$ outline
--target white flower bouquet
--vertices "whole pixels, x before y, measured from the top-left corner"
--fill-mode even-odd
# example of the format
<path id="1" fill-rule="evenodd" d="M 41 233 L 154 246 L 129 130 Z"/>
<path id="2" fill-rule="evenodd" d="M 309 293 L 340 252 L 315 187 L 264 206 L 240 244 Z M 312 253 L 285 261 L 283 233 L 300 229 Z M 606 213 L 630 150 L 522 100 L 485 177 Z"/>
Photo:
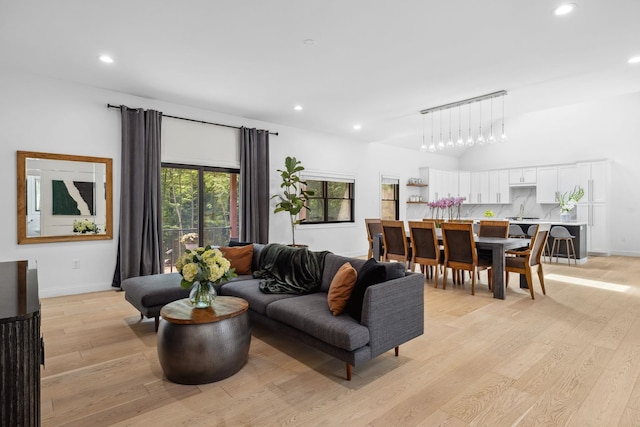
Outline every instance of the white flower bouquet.
<path id="1" fill-rule="evenodd" d="M 582 187 L 576 186 L 572 192 L 568 193 L 564 193 L 556 192 L 555 196 L 556 200 L 559 204 L 562 213 L 567 213 L 574 209 L 578 202 L 584 195 L 584 191 Z"/>
<path id="2" fill-rule="evenodd" d="M 96 234 L 100 232 L 100 230 L 93 221 L 86 219 L 79 220 L 74 220 L 73 225 L 73 231 L 77 233 L 87 234 L 88 233 Z"/>
<path id="3" fill-rule="evenodd" d="M 176 265 L 178 272 L 182 275 L 181 286 L 186 289 L 192 287 L 195 282 L 206 283 L 210 282 L 218 284 L 229 279 L 236 276 L 234 268 L 231 268 L 230 262 L 222 254 L 219 249 L 213 249 L 208 244 L 205 248 L 200 247 L 193 250 L 189 250 L 177 260 Z"/>
<path id="4" fill-rule="evenodd" d="M 194 232 L 190 233 L 188 233 L 183 235 L 179 241 L 183 244 L 189 244 L 198 243 L 198 234 Z"/>

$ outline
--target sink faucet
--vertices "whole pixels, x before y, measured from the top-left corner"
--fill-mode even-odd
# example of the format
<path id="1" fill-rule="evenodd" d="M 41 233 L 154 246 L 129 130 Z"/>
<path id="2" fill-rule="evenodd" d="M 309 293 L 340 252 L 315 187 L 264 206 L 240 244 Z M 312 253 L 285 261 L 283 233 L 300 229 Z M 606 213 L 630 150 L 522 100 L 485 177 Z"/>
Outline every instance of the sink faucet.
<path id="1" fill-rule="evenodd" d="M 524 212 L 524 204 L 521 204 L 520 207 L 519 213 L 518 220 L 522 221 L 523 220 Z"/>

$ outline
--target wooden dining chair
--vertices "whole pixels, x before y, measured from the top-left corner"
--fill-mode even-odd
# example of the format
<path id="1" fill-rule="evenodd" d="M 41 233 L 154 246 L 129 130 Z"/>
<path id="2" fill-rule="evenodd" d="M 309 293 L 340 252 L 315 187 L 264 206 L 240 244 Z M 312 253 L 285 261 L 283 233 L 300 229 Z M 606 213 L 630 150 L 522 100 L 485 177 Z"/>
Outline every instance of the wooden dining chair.
<path id="1" fill-rule="evenodd" d="M 480 220 L 479 224 L 479 228 L 478 235 L 481 237 L 496 237 L 507 238 L 509 230 L 509 221 L 495 220 Z"/>
<path id="2" fill-rule="evenodd" d="M 375 218 L 365 218 L 365 224 L 366 228 L 369 247 L 367 259 L 373 258 L 374 238 L 374 234 L 381 234 L 382 232 L 381 220 L 379 218 L 373 219 Z M 380 252 L 382 257 L 383 252 Z M 379 259 L 375 261 L 380 261 Z"/>
<path id="3" fill-rule="evenodd" d="M 427 279 L 432 278 L 435 270 L 434 287 L 437 288 L 438 284 L 439 271 L 440 265 L 444 264 L 444 255 L 440 248 L 436 231 L 436 222 L 424 220 L 422 221 L 409 221 L 409 227 L 411 240 L 412 258 L 412 265 L 419 264 L 423 273 Z"/>
<path id="4" fill-rule="evenodd" d="M 491 258 L 479 257 L 476 248 L 473 232 L 472 224 L 463 224 L 446 222 L 442 224 L 442 233 L 445 257 L 444 266 L 445 267 L 443 289 L 446 289 L 447 271 L 447 267 L 456 270 L 466 270 L 471 272 L 471 293 L 473 296 L 475 292 L 476 274 L 479 268 L 485 269 L 489 269 L 489 289 L 491 289 L 492 279 Z"/>
<path id="5" fill-rule="evenodd" d="M 492 237 L 507 238 L 509 231 L 509 221 L 497 220 L 480 220 L 479 225 L 478 232 L 478 236 L 483 237 Z M 482 250 L 479 252 L 481 256 L 490 258 L 492 256 L 490 250 Z M 478 272 L 478 278 L 480 278 L 479 271 Z"/>
<path id="6" fill-rule="evenodd" d="M 393 260 L 405 263 L 405 269 L 411 268 L 411 249 L 408 243 L 404 225 L 404 221 L 396 220 L 382 220 L 381 222 L 384 246 L 385 250 L 385 260 Z"/>
<path id="7" fill-rule="evenodd" d="M 505 272 L 506 276 L 505 281 L 506 286 L 508 286 L 510 272 L 521 274 L 525 274 L 530 293 L 532 299 L 535 299 L 533 288 L 532 271 L 535 267 L 538 275 L 543 294 L 546 295 L 543 270 L 541 260 L 542 254 L 548 238 L 551 226 L 550 224 L 540 224 L 536 226 L 536 230 L 532 237 L 531 243 L 528 249 L 519 251 L 506 251 L 507 257 L 505 257 Z"/>
<path id="8" fill-rule="evenodd" d="M 549 240 L 548 237 L 545 243 L 543 252 L 542 257 L 543 255 L 543 261 L 545 256 L 548 256 L 549 260 L 549 264 L 551 261 L 551 251 L 549 245 Z M 527 230 L 527 236 L 530 238 L 534 236 L 537 230 L 537 224 L 533 224 L 535 225 L 530 225 Z"/>

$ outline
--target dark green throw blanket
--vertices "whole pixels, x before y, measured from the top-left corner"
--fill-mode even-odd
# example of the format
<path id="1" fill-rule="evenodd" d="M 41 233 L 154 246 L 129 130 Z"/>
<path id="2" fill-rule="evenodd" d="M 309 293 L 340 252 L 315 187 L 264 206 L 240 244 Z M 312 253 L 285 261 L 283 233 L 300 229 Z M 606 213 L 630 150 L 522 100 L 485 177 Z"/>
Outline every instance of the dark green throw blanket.
<path id="1" fill-rule="evenodd" d="M 320 287 L 321 283 L 325 257 L 329 251 L 313 252 L 305 248 L 293 248 L 279 244 L 268 244 L 261 250 L 259 261 L 259 270 L 253 272 L 254 278 L 260 279 L 259 288 L 262 292 L 267 293 L 308 294 L 314 292 Z"/>

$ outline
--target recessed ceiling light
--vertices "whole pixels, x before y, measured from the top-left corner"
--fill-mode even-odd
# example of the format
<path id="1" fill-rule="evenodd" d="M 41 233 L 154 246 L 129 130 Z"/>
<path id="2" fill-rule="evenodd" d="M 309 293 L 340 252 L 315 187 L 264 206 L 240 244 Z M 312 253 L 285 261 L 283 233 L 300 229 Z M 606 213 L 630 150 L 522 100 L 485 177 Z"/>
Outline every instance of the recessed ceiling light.
<path id="1" fill-rule="evenodd" d="M 295 105 L 294 108 L 294 110 L 299 111 L 303 110 L 303 107 L 300 105 Z"/>
<path id="2" fill-rule="evenodd" d="M 630 64 L 635 64 L 640 63 L 640 56 L 636 56 L 629 59 L 628 62 Z"/>
<path id="3" fill-rule="evenodd" d="M 311 46 L 316 45 L 316 41 L 313 39 L 310 38 L 308 39 L 303 40 L 303 44 Z"/>
<path id="4" fill-rule="evenodd" d="M 113 63 L 114 61 L 112 57 L 108 55 L 104 54 L 106 55 L 102 55 L 99 57 L 100 61 L 104 62 L 105 63 Z"/>
<path id="5" fill-rule="evenodd" d="M 353 127 L 354 130 L 360 130 L 362 128 L 361 124 L 354 124 Z"/>
<path id="6" fill-rule="evenodd" d="M 558 16 L 560 16 L 565 15 L 570 13 L 575 9 L 576 5 L 572 3 L 567 3 L 569 4 L 564 4 L 558 7 L 554 10 L 554 14 Z"/>

